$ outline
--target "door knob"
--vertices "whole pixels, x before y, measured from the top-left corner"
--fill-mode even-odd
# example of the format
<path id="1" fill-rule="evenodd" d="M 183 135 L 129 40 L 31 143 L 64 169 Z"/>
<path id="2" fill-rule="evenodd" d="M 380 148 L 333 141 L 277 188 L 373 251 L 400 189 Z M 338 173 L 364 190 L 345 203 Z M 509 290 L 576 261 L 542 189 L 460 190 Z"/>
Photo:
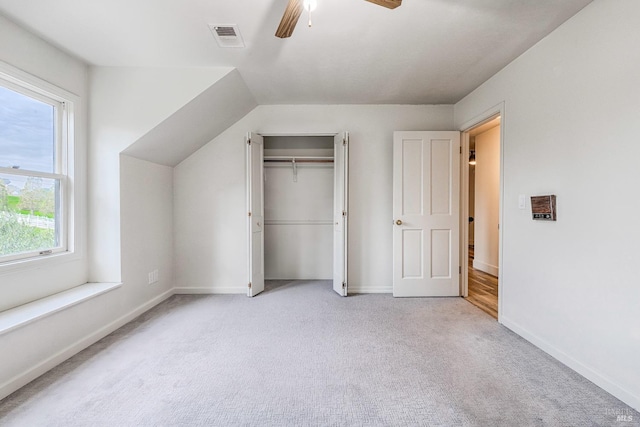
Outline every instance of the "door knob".
<path id="1" fill-rule="evenodd" d="M 402 225 L 402 221 L 401 220 L 397 220 L 395 221 L 396 225 Z"/>

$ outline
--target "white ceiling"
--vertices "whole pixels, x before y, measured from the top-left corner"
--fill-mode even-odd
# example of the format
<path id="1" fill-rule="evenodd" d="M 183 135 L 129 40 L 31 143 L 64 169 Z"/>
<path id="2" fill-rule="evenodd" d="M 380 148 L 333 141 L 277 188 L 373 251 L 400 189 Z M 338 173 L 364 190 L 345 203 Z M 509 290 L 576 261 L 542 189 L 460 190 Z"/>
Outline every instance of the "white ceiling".
<path id="1" fill-rule="evenodd" d="M 404 0 L 402 7 L 390 10 L 362 0 L 321 0 L 313 16 L 313 27 L 308 29 L 304 13 L 291 39 L 277 39 L 274 34 L 288 0 L 0 0 L 0 12 L 56 45 L 94 65 L 111 66 L 236 66 L 258 104 L 450 104 L 458 101 L 586 5 L 592 0 Z M 246 45 L 245 49 L 223 49 L 218 47 L 208 28 L 208 24 L 238 24 Z"/>

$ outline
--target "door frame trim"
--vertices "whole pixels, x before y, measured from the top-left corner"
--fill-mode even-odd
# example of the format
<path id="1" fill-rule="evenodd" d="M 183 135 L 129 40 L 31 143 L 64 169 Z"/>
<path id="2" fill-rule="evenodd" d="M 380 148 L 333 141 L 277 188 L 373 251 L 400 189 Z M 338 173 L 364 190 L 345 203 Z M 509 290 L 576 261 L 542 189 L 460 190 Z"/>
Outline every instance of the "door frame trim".
<path id="1" fill-rule="evenodd" d="M 502 279 L 503 264 L 503 238 L 504 224 L 503 217 L 504 195 L 504 147 L 505 113 L 505 102 L 503 101 L 459 126 L 462 133 L 461 144 L 462 150 L 460 170 L 460 256 L 461 263 L 460 296 L 468 297 L 468 270 L 469 221 L 469 167 L 468 160 L 470 152 L 469 145 L 469 134 L 471 130 L 500 116 L 500 178 L 499 201 L 499 274 L 500 280 L 498 290 L 498 322 L 502 323 L 504 283 Z"/>

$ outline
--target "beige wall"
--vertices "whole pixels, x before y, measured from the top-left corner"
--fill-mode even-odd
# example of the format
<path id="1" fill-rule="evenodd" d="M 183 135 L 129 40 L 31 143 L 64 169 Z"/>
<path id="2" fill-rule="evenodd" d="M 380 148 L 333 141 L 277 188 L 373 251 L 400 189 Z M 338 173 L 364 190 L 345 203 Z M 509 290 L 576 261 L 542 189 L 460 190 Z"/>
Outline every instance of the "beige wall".
<path id="1" fill-rule="evenodd" d="M 497 276 L 499 272 L 499 214 L 500 192 L 500 127 L 496 126 L 476 136 L 475 140 L 476 162 L 474 174 L 475 178 L 474 183 L 475 187 L 474 196 L 474 253 L 473 268 Z"/>

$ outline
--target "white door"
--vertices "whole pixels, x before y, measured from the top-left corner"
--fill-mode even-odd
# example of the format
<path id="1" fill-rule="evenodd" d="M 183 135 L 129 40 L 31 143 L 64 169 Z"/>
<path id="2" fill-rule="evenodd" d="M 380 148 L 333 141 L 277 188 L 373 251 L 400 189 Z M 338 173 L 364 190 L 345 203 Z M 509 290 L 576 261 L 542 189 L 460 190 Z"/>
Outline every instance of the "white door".
<path id="1" fill-rule="evenodd" d="M 343 296 L 347 296 L 347 236 L 348 214 L 348 143 L 349 136 L 346 131 L 344 135 L 336 135 L 334 142 L 334 221 L 333 276 L 333 289 L 339 294 Z"/>
<path id="2" fill-rule="evenodd" d="M 393 295 L 397 297 L 442 296 L 459 296 L 459 192 L 460 132 L 394 132 L 393 175 Z"/>
<path id="3" fill-rule="evenodd" d="M 264 201 L 263 197 L 264 193 L 264 165 L 263 161 L 264 151 L 263 137 L 255 134 L 249 133 L 247 136 L 247 201 L 248 223 L 248 250 L 249 266 L 248 291 L 247 295 L 253 297 L 264 290 Z"/>

